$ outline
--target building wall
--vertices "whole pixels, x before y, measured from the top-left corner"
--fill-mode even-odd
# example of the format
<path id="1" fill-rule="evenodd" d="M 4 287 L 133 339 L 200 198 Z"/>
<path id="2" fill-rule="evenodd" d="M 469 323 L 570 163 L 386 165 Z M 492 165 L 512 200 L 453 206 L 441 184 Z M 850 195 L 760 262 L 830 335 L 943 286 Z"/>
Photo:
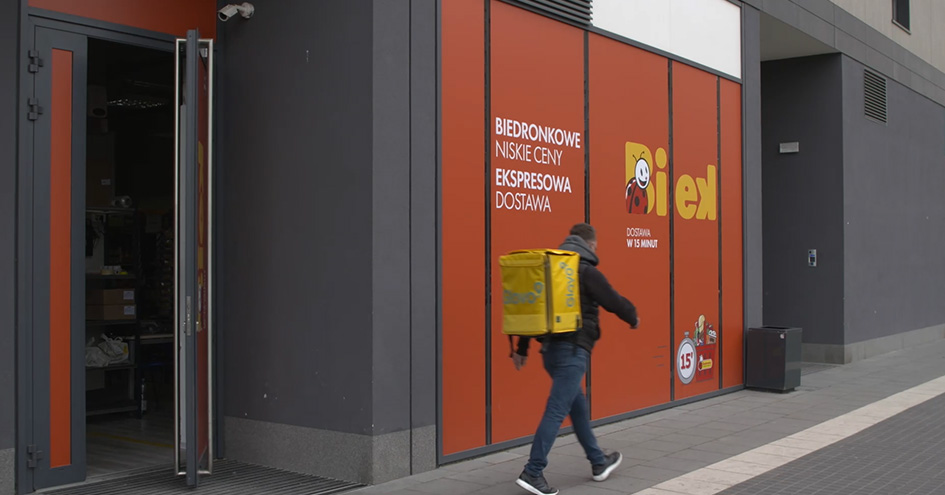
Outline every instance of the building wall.
<path id="1" fill-rule="evenodd" d="M 17 140 L 18 64 L 19 23 L 20 17 L 18 0 L 0 1 L 0 86 L 0 185 L 0 211 L 8 213 L 0 217 L 0 232 L 15 233 L 16 187 Z M 0 243 L 0 305 L 0 342 L 4 343 L 0 348 L 0 494 L 5 495 L 14 493 L 15 412 L 16 401 L 15 376 L 15 303 L 16 299 L 15 282 L 16 257 L 15 252 L 15 236 L 5 235 Z"/>
<path id="2" fill-rule="evenodd" d="M 852 344 L 937 326 L 939 339 L 945 326 L 945 306 L 941 303 L 945 288 L 945 259 L 941 248 L 945 243 L 945 122 L 945 108 L 919 95 L 895 81 L 887 81 L 887 124 L 870 120 L 864 114 L 863 64 L 844 56 L 843 61 L 843 183 L 844 219 L 845 343 Z"/>
<path id="3" fill-rule="evenodd" d="M 764 290 L 764 324 L 802 327 L 804 343 L 840 344 L 844 342 L 844 303 L 843 172 L 841 70 L 840 55 L 825 55 L 762 63 L 762 139 Z M 783 142 L 799 142 L 800 153 L 779 154 L 779 144 Z M 817 249 L 817 267 L 808 267 L 808 249 Z"/>
<path id="4" fill-rule="evenodd" d="M 374 452 L 375 482 L 435 468 L 436 380 L 436 152 L 436 26 L 436 0 L 414 0 L 410 2 L 374 1 L 373 78 L 373 248 L 373 435 L 388 437 L 388 441 L 377 443 Z"/>
<path id="5" fill-rule="evenodd" d="M 226 23 L 221 73 L 223 114 L 220 154 L 221 231 L 220 306 L 226 308 L 219 321 L 225 344 L 226 413 L 231 416 L 360 434 L 372 433 L 371 376 L 372 331 L 372 312 L 362 310 L 370 300 L 372 259 L 371 44 L 372 17 L 369 0 L 341 3 L 261 2 L 256 5 L 258 15 L 249 21 Z M 312 24 L 317 19 L 332 19 L 315 29 Z"/>
<path id="6" fill-rule="evenodd" d="M 256 15 L 249 21 L 236 20 L 223 25 L 221 162 L 220 293 L 218 323 L 224 339 L 225 433 L 227 457 L 372 484 L 435 466 L 435 187 L 435 1 L 389 2 L 255 1 Z"/>
<path id="7" fill-rule="evenodd" d="M 940 29 L 945 23 L 945 4 L 939 0 L 910 0 L 910 28 L 908 32 L 893 22 L 892 2 L 888 0 L 832 0 L 833 3 L 840 7 L 913 54 L 932 65 L 940 71 L 945 72 L 945 53 L 942 49 L 945 44 L 945 30 Z"/>
<path id="8" fill-rule="evenodd" d="M 744 4 L 752 7 L 806 34 L 829 47 L 877 70 L 887 77 L 940 104 L 945 105 L 945 71 L 938 62 L 928 61 L 899 44 L 879 30 L 891 25 L 891 0 L 869 0 L 861 3 L 867 5 L 870 12 L 878 12 L 881 20 L 878 27 L 865 22 L 829 0 L 784 0 L 780 1 L 742 0 Z M 943 36 L 940 30 L 930 27 L 928 34 L 919 33 L 915 36 Z M 943 46 L 942 42 L 932 40 L 932 53 L 942 53 L 935 48 Z M 859 0 L 844 0 L 844 4 L 859 5 Z M 923 3 L 941 4 L 936 0 L 922 0 Z M 915 8 L 911 17 L 915 20 L 917 15 Z M 937 26 L 943 23 L 939 21 L 931 26 Z"/>
<path id="9" fill-rule="evenodd" d="M 763 325 L 763 229 L 762 196 L 762 112 L 760 42 L 760 13 L 758 9 L 746 4 L 742 10 L 743 56 L 743 112 L 744 174 L 743 215 L 744 237 L 744 329 Z"/>

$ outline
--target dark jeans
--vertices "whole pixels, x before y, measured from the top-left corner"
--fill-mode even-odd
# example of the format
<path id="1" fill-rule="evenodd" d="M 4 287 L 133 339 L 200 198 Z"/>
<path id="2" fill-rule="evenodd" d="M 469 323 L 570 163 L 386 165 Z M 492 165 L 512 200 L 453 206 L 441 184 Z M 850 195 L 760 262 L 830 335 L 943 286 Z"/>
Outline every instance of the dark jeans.
<path id="1" fill-rule="evenodd" d="M 567 341 L 552 341 L 543 354 L 544 367 L 553 380 L 550 394 L 544 414 L 534 437 L 529 460 L 524 469 L 530 476 L 540 476 L 547 465 L 547 458 L 565 417 L 570 415 L 575 433 L 589 460 L 592 465 L 600 465 L 605 463 L 604 453 L 599 447 L 591 428 L 587 401 L 580 387 L 587 368 L 589 353 Z"/>

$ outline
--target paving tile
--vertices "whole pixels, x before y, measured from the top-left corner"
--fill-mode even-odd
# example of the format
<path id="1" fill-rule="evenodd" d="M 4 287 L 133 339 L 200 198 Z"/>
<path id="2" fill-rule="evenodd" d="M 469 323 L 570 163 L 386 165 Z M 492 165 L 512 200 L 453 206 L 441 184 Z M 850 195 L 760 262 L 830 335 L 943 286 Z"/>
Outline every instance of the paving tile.
<path id="1" fill-rule="evenodd" d="M 650 426 L 657 427 L 666 428 L 677 431 L 681 429 L 685 429 L 702 425 L 713 420 L 713 418 L 705 417 L 694 414 L 689 414 L 673 418 L 660 420 L 649 424 Z"/>
<path id="2" fill-rule="evenodd" d="M 770 468 L 779 467 L 795 459 L 794 458 L 777 455 L 761 453 L 753 451 L 750 451 L 734 457 L 737 459 L 769 467 Z"/>
<path id="3" fill-rule="evenodd" d="M 762 427 L 756 427 L 727 436 L 719 438 L 717 442 L 755 447 L 789 436 L 784 433 L 767 429 Z"/>
<path id="4" fill-rule="evenodd" d="M 779 418 L 755 427 L 759 430 L 781 433 L 792 434 L 820 424 L 820 422 L 816 421 L 796 419 Z"/>
<path id="5" fill-rule="evenodd" d="M 524 490 L 515 483 L 515 479 L 514 477 L 502 484 L 496 485 L 473 492 L 468 495 L 528 495 L 528 492 Z M 444 495 L 446 495 L 450 492 L 444 492 Z"/>
<path id="6" fill-rule="evenodd" d="M 705 481 L 720 485 L 733 486 L 745 481 L 754 477 L 752 474 L 738 473 L 710 468 L 706 468 L 688 474 L 683 477 L 699 481 Z"/>
<path id="7" fill-rule="evenodd" d="M 438 495 L 447 493 L 455 495 L 459 495 L 468 494 L 481 489 L 485 486 L 481 484 L 445 478 L 439 479 L 417 485 L 411 489 L 419 492 Z"/>
<path id="8" fill-rule="evenodd" d="M 644 466 L 653 467 L 681 472 L 682 473 L 694 471 L 702 468 L 712 463 L 708 460 L 688 459 L 679 458 L 677 457 L 667 456 L 642 464 Z"/>
<path id="9" fill-rule="evenodd" d="M 668 455 L 668 452 L 644 448 L 638 446 L 634 447 L 622 448 L 619 450 L 624 457 L 624 463 L 629 459 L 635 459 L 643 461 L 649 461 Z"/>
<path id="10" fill-rule="evenodd" d="M 442 478 L 454 473 L 456 471 L 447 470 L 443 468 L 439 468 L 437 469 L 414 475 L 404 479 L 413 484 L 418 484 Z M 394 482 L 403 481 L 401 480 L 395 480 Z"/>
<path id="11" fill-rule="evenodd" d="M 753 452 L 795 458 L 795 459 L 811 453 L 814 449 L 810 449 L 784 446 L 780 445 L 768 444 L 753 450 Z"/>
<path id="12" fill-rule="evenodd" d="M 680 492 L 674 491 L 665 490 L 654 488 L 648 488 L 633 495 L 680 495 Z"/>
<path id="13" fill-rule="evenodd" d="M 679 476 L 684 473 L 677 471 L 649 466 L 638 465 L 622 471 L 622 474 L 627 476 L 651 481 L 659 483 Z"/>
<path id="14" fill-rule="evenodd" d="M 740 431 L 750 428 L 750 425 L 746 425 L 724 421 L 717 420 L 705 424 L 702 426 L 708 429 L 715 429 L 726 430 L 731 432 Z"/>
<path id="15" fill-rule="evenodd" d="M 663 482 L 655 487 L 672 491 L 676 491 L 690 495 L 713 495 L 731 486 L 683 477 Z"/>
<path id="16" fill-rule="evenodd" d="M 726 404 L 722 404 L 701 409 L 697 413 L 699 416 L 719 419 L 726 418 L 744 411 L 742 408 L 730 406 Z"/>
<path id="17" fill-rule="evenodd" d="M 656 482 L 652 481 L 623 475 L 624 468 L 621 466 L 605 481 L 599 483 L 602 487 L 622 493 L 634 493 L 652 486 Z"/>
<path id="18" fill-rule="evenodd" d="M 517 474 L 511 474 L 501 471 L 493 469 L 480 469 L 478 470 L 462 473 L 455 473 L 443 479 L 448 479 L 476 483 L 482 485 L 490 486 L 503 483 L 509 480 L 514 480 Z"/>
<path id="19" fill-rule="evenodd" d="M 701 450 L 694 448 L 672 453 L 666 457 L 701 461 L 710 464 L 729 458 L 732 455 L 726 453 Z"/>
<path id="20" fill-rule="evenodd" d="M 756 476 L 767 472 L 771 469 L 767 466 L 755 463 L 751 463 L 740 459 L 733 458 L 710 465 L 711 470 L 712 469 Z"/>
<path id="21" fill-rule="evenodd" d="M 568 487 L 567 489 L 561 489 L 562 493 L 568 495 L 623 495 L 623 492 L 607 488 L 600 483 L 594 483 L 593 485 L 589 484 L 584 484 L 572 487 Z"/>
<path id="22" fill-rule="evenodd" d="M 685 432 L 682 432 L 660 437 L 654 440 L 672 442 L 682 444 L 690 447 L 712 441 L 712 438 L 690 434 Z"/>
<path id="23" fill-rule="evenodd" d="M 635 433 L 651 434 L 656 436 L 660 436 L 672 434 L 678 431 L 674 428 L 662 427 L 653 426 L 648 424 L 634 428 Z"/>
<path id="24" fill-rule="evenodd" d="M 481 458 L 481 460 L 487 463 L 492 464 L 497 464 L 511 460 L 524 458 L 525 456 L 521 454 L 517 454 L 509 452 L 499 452 L 497 453 L 488 455 Z"/>
<path id="25" fill-rule="evenodd" d="M 554 452 L 579 458 L 580 459 L 586 459 L 586 454 L 583 447 L 578 442 L 567 445 L 561 446 L 560 447 L 556 445 L 556 448 L 554 448 Z M 523 456 L 521 458 L 527 461 L 527 457 Z M 604 448 L 603 446 L 600 447 Z"/>
<path id="26" fill-rule="evenodd" d="M 471 460 L 444 465 L 440 469 L 448 471 L 459 472 L 466 472 L 487 467 L 495 463 L 486 462 L 482 457 Z"/>
<path id="27" fill-rule="evenodd" d="M 665 452 L 676 452 L 682 450 L 684 450 L 689 447 L 688 445 L 681 443 L 662 440 L 658 438 L 656 439 L 641 443 L 638 445 L 640 448 L 660 451 Z"/>
<path id="28" fill-rule="evenodd" d="M 527 462 L 527 457 L 522 457 L 522 458 L 496 464 L 487 469 L 508 474 L 513 474 L 516 476 L 521 472 Z"/>
<path id="29" fill-rule="evenodd" d="M 586 459 L 582 461 L 576 461 L 570 457 L 565 460 L 561 457 L 553 454 L 549 456 L 549 463 L 545 470 L 546 473 L 553 473 L 588 479 L 591 477 L 591 468 L 590 464 Z"/>
<path id="30" fill-rule="evenodd" d="M 704 452 L 717 455 L 723 455 L 728 457 L 745 452 L 763 444 L 762 442 L 750 445 L 740 445 L 728 443 L 715 442 L 711 442 L 693 447 L 692 450 Z"/>
<path id="31" fill-rule="evenodd" d="M 698 436 L 713 439 L 731 435 L 732 431 L 730 430 L 714 428 L 710 428 L 703 425 L 703 426 L 688 429 L 680 433 L 687 435 Z"/>

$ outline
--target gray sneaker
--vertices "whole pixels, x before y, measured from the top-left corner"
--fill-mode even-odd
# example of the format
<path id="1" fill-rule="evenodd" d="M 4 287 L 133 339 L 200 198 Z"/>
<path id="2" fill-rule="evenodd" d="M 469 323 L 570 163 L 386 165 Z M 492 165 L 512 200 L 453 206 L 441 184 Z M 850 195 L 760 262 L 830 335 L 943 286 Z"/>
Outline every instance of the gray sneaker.
<path id="1" fill-rule="evenodd" d="M 609 476 L 622 462 L 622 455 L 618 452 L 613 452 L 605 456 L 605 463 L 601 465 L 596 465 L 592 466 L 593 479 L 598 482 L 606 480 Z"/>
<path id="2" fill-rule="evenodd" d="M 535 495 L 558 495 L 558 490 L 549 486 L 545 478 L 541 475 L 534 477 L 523 471 L 516 481 L 516 484 Z"/>

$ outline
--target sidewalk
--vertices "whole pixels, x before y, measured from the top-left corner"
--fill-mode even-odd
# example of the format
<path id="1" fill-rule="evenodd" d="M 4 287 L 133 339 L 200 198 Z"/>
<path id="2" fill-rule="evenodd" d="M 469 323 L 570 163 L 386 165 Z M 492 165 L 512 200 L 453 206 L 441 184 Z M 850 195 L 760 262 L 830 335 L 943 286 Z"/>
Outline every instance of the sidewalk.
<path id="1" fill-rule="evenodd" d="M 619 450 L 624 456 L 623 463 L 606 482 L 592 482 L 588 462 L 572 434 L 558 438 L 544 473 L 550 484 L 564 495 L 609 495 L 639 493 L 645 495 L 869 493 L 924 494 L 945 493 L 945 377 L 945 349 L 945 340 L 933 344 L 902 350 L 843 366 L 806 365 L 800 388 L 786 394 L 745 390 L 594 429 L 604 450 Z M 444 466 L 436 470 L 351 492 L 358 495 L 385 494 L 395 495 L 450 494 L 528 495 L 513 483 L 527 460 L 528 446 Z"/>

